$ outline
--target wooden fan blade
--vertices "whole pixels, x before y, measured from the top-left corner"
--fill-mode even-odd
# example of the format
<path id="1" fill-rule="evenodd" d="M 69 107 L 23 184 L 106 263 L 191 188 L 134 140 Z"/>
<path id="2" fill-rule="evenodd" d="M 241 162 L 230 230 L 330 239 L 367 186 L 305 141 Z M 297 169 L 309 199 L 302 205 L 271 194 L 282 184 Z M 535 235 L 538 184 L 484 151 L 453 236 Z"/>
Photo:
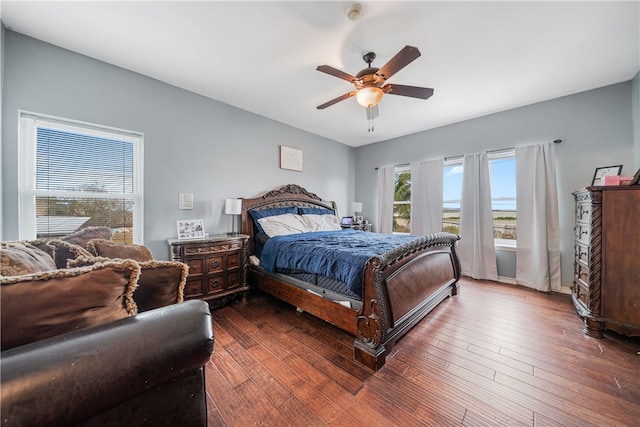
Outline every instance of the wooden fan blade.
<path id="1" fill-rule="evenodd" d="M 352 75 L 332 67 L 327 65 L 321 65 L 316 68 L 317 70 L 339 78 L 343 79 L 352 83 L 356 80 L 356 77 Z"/>
<path id="2" fill-rule="evenodd" d="M 420 51 L 415 47 L 407 45 L 401 50 L 390 60 L 378 70 L 377 75 L 382 77 L 386 80 L 413 61 L 421 55 Z"/>
<path id="3" fill-rule="evenodd" d="M 357 93 L 354 91 L 347 93 L 331 100 L 327 102 L 316 107 L 318 109 L 324 109 L 330 106 L 355 95 Z"/>
<path id="4" fill-rule="evenodd" d="M 382 89 L 384 93 L 423 99 L 427 99 L 433 95 L 435 89 L 420 87 L 403 85 L 393 84 L 386 84 Z"/>

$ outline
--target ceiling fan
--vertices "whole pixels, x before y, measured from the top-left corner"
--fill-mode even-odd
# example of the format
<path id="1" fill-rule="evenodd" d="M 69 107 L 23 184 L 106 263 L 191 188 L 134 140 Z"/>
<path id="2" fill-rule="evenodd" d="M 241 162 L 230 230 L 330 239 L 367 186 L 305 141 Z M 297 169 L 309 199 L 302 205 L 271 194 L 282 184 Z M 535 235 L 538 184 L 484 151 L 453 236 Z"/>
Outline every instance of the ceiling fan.
<path id="1" fill-rule="evenodd" d="M 378 114 L 372 108 L 377 106 L 384 94 L 389 94 L 427 99 L 433 95 L 434 90 L 430 88 L 385 83 L 390 77 L 422 55 L 418 48 L 407 45 L 385 64 L 380 68 L 370 67 L 377 55 L 373 52 L 367 52 L 362 59 L 369 65 L 354 76 L 327 65 L 318 66 L 317 70 L 345 80 L 354 84 L 356 90 L 349 92 L 318 106 L 317 109 L 324 109 L 350 97 L 355 96 L 359 104 L 367 109 L 367 117 L 371 120 Z"/>

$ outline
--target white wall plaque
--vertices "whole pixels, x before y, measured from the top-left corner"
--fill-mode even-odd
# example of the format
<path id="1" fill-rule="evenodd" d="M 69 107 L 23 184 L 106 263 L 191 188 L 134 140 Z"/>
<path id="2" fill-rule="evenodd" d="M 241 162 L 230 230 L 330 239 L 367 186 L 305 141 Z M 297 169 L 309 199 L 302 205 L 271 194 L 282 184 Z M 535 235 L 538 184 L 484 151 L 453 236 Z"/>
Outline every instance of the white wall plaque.
<path id="1" fill-rule="evenodd" d="M 303 154 L 302 150 L 284 146 L 280 146 L 280 168 L 285 169 L 297 171 L 303 171 Z"/>
<path id="2" fill-rule="evenodd" d="M 179 193 L 179 209 L 193 209 L 194 198 L 193 197 L 193 193 Z"/>

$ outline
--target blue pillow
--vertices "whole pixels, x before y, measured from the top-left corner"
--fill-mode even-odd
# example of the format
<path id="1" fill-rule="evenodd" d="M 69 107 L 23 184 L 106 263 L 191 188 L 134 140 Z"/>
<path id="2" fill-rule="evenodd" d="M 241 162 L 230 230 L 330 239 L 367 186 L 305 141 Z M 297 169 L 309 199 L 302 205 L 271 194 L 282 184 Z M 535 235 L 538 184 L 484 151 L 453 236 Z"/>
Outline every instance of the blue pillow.
<path id="1" fill-rule="evenodd" d="M 319 208 L 305 207 L 299 207 L 298 210 L 298 214 L 302 215 L 306 214 L 321 215 L 335 215 L 334 211 L 330 209 Z"/>
<path id="2" fill-rule="evenodd" d="M 298 208 L 294 206 L 290 207 L 280 208 L 276 208 L 260 210 L 250 210 L 249 213 L 253 219 L 255 225 L 259 232 L 264 233 L 264 230 L 257 220 L 266 217 L 286 214 L 289 213 L 294 214 L 298 214 Z"/>

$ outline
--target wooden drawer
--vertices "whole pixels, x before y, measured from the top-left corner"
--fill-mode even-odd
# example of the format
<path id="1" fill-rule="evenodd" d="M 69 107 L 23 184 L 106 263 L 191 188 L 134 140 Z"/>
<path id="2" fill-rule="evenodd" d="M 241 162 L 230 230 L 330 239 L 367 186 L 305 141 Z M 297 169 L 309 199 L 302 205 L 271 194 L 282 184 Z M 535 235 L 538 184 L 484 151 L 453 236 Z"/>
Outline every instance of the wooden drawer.
<path id="1" fill-rule="evenodd" d="M 575 279 L 577 283 L 581 285 L 587 289 L 589 288 L 589 270 L 588 266 L 581 263 L 575 263 Z"/>
<path id="2" fill-rule="evenodd" d="M 198 278 L 194 279 L 189 278 L 186 282 L 184 290 L 184 294 L 185 298 L 195 298 L 200 297 L 204 295 L 203 289 L 203 285 L 204 281 L 202 278 Z"/>
<path id="3" fill-rule="evenodd" d="M 233 242 L 215 243 L 198 245 L 188 246 L 185 247 L 185 256 L 202 254 L 204 255 L 207 254 L 230 251 L 231 250 L 238 250 L 242 248 L 242 242 L 234 241 Z"/>
<path id="4" fill-rule="evenodd" d="M 580 203 L 576 205 L 576 212 L 575 216 L 576 222 L 590 223 L 591 219 L 591 215 L 592 207 L 590 203 Z"/>
<path id="5" fill-rule="evenodd" d="M 188 264 L 189 268 L 189 274 L 190 276 L 203 274 L 204 271 L 203 266 L 203 259 L 201 258 L 194 258 L 190 259 L 187 259 L 186 262 Z"/>
<path id="6" fill-rule="evenodd" d="M 590 240 L 590 232 L 591 228 L 589 224 L 576 224 L 576 229 L 575 227 L 576 235 L 576 241 L 585 245 L 588 245 Z"/>
<path id="7" fill-rule="evenodd" d="M 576 261 L 581 262 L 588 266 L 589 262 L 589 247 L 585 245 L 577 244 L 576 243 L 575 250 Z"/>
<path id="8" fill-rule="evenodd" d="M 234 271 L 236 272 L 230 272 L 227 277 L 227 288 L 232 288 L 236 287 L 240 285 L 240 275 L 239 271 Z"/>
<path id="9" fill-rule="evenodd" d="M 209 256 L 206 258 L 207 272 L 210 273 L 215 273 L 224 271 L 224 265 L 223 261 L 224 257 L 223 255 L 216 255 L 214 256 Z"/>
<path id="10" fill-rule="evenodd" d="M 588 290 L 580 285 L 580 283 L 575 283 L 574 288 L 575 295 L 577 299 L 584 307 L 585 310 L 589 307 L 588 302 Z"/>
<path id="11" fill-rule="evenodd" d="M 221 291 L 224 289 L 225 285 L 224 275 L 220 274 L 221 275 L 217 275 L 209 276 L 207 280 L 207 293 L 213 293 Z"/>
<path id="12" fill-rule="evenodd" d="M 232 253 L 227 255 L 227 270 L 236 269 L 240 266 L 240 254 L 241 253 L 237 252 L 236 253 Z"/>

